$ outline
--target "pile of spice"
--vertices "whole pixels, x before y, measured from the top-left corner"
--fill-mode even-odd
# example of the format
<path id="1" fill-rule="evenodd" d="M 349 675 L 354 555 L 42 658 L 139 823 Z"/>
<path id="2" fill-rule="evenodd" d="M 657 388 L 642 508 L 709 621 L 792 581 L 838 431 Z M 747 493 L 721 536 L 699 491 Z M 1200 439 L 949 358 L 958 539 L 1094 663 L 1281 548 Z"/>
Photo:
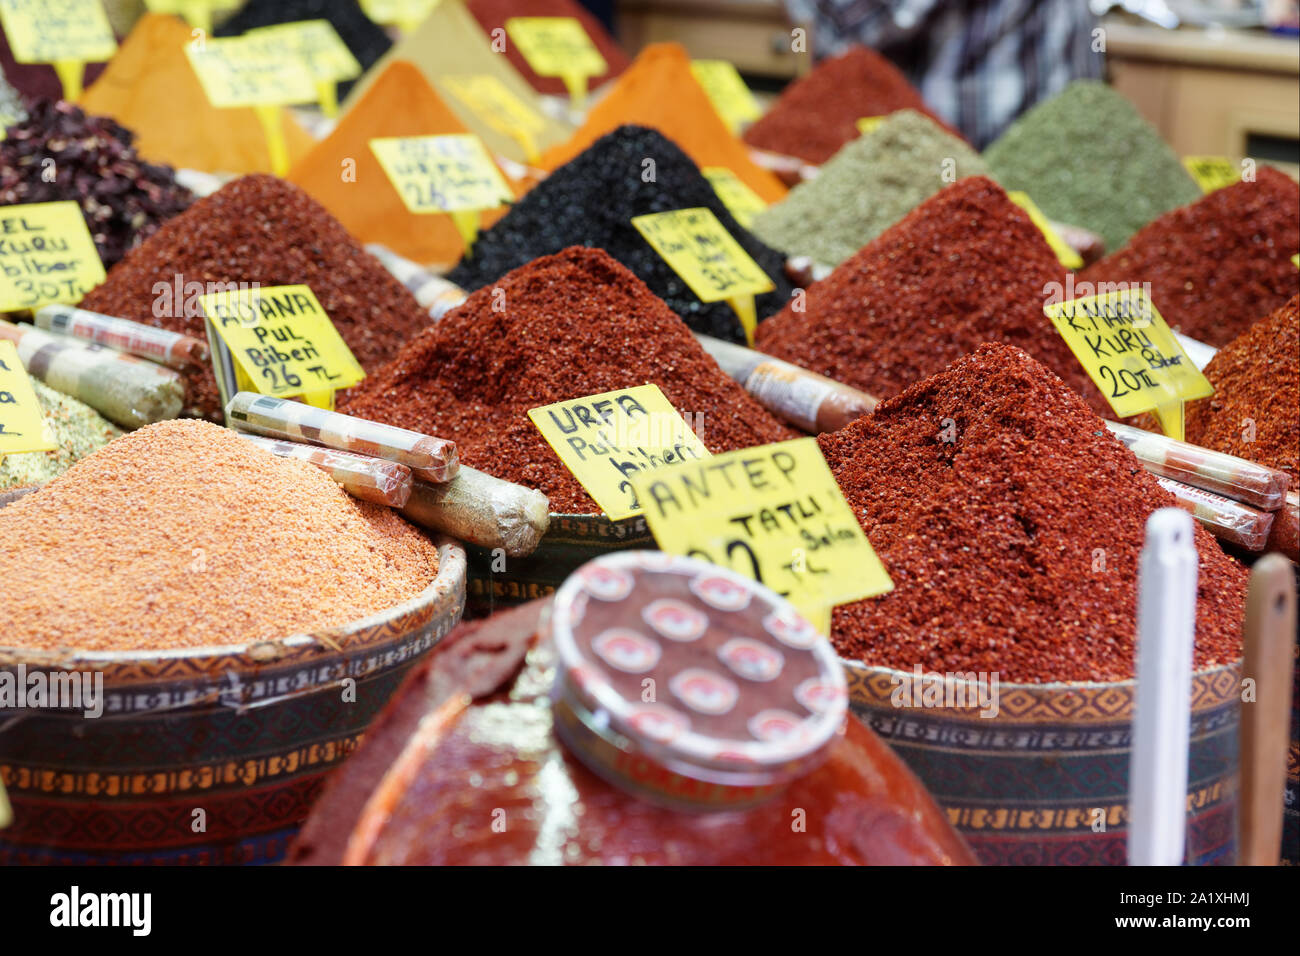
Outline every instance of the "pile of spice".
<path id="1" fill-rule="evenodd" d="M 509 60 L 493 50 L 491 42 L 460 0 L 441 0 L 416 30 L 404 35 L 374 67 L 357 80 L 343 105 L 347 111 L 353 109 L 378 76 L 394 61 L 406 61 L 415 66 L 466 126 L 483 140 L 490 151 L 520 163 L 534 163 L 537 157 L 530 156 L 517 136 L 517 127 L 511 118 L 491 109 L 479 109 L 457 96 L 447 83 L 446 78 L 486 78 L 500 85 L 531 114 L 530 138 L 536 150 L 543 150 L 564 141 L 569 135 L 569 129 L 543 112 L 537 93 L 510 64 Z"/>
<path id="2" fill-rule="evenodd" d="M 47 436 L 58 447 L 48 451 L 0 455 L 0 491 L 43 483 L 63 473 L 73 464 L 122 434 L 120 430 L 88 406 L 47 386 L 33 377 L 31 382 L 43 415 Z"/>
<path id="3" fill-rule="evenodd" d="M 229 290 L 232 283 L 257 283 L 264 287 L 299 284 L 308 285 L 364 369 L 372 370 L 391 357 L 408 337 L 428 323 L 429 317 L 406 288 L 396 280 L 314 200 L 296 186 L 268 175 L 253 175 L 234 180 L 166 224 L 110 272 L 105 282 L 82 299 L 82 308 L 206 339 L 205 322 L 197 299 L 204 293 Z M 186 369 L 186 409 L 215 420 L 220 414 L 218 390 L 210 367 Z"/>
<path id="4" fill-rule="evenodd" d="M 393 46 L 386 32 L 365 14 L 356 0 L 250 0 L 232 16 L 219 25 L 215 31 L 218 36 L 236 36 L 255 29 L 286 23 L 323 19 L 329 21 L 363 68 L 368 69 Z M 339 92 L 342 96 L 350 89 L 352 81 L 339 84 Z"/>
<path id="5" fill-rule="evenodd" d="M 633 274 L 601 250 L 575 247 L 530 263 L 475 294 L 439 322 L 420 333 L 385 367 L 342 398 L 341 409 L 345 413 L 452 439 L 463 463 L 547 494 L 554 513 L 594 513 L 599 510 L 526 416 L 530 408 L 626 387 L 654 383 L 687 419 L 709 451 L 719 452 L 784 440 L 795 435 L 758 405 L 703 351 L 684 323 Z"/>
<path id="6" fill-rule="evenodd" d="M 263 129 L 253 109 L 217 109 L 211 105 L 183 49 L 192 39 L 189 27 L 175 16 L 147 13 L 129 34 L 99 80 L 87 89 L 79 103 L 89 114 L 108 116 L 135 132 L 140 155 L 182 169 L 241 174 L 271 169 L 271 163 Z M 284 109 L 279 112 L 291 161 L 302 157 L 314 141 Z"/>
<path id="7" fill-rule="evenodd" d="M 1152 300 L 1171 327 L 1214 346 L 1225 345 L 1259 318 L 1283 305 L 1300 290 L 1300 273 L 1290 260 L 1300 249 L 1300 186 L 1288 176 L 1269 167 L 1258 167 L 1254 182 L 1242 181 L 1209 194 L 1190 205 L 1171 211 L 1145 227 L 1124 247 L 1085 270 L 1080 279 L 1092 282 L 1150 282 Z"/>
<path id="8" fill-rule="evenodd" d="M 0 126 L 7 127 L 12 124 L 25 120 L 27 116 L 27 111 L 21 95 L 8 82 L 0 73 Z"/>
<path id="9" fill-rule="evenodd" d="M 771 152 L 799 158 L 816 166 L 826 162 L 844 145 L 859 135 L 857 121 L 864 118 L 884 116 L 901 109 L 911 109 L 926 115 L 954 136 L 961 135 L 926 106 L 919 92 L 894 65 L 881 55 L 865 47 L 855 46 L 838 56 L 822 61 L 807 75 L 790 84 L 767 113 L 747 129 L 742 139 L 751 146 Z"/>
<path id="10" fill-rule="evenodd" d="M 992 175 L 1008 189 L 1026 191 L 1050 219 L 1082 227 L 1102 235 L 1109 250 L 1118 249 L 1139 229 L 1169 210 L 1197 199 L 1202 194 L 1173 151 L 1126 98 L 1098 80 L 1080 80 L 1028 111 L 983 153 Z"/>
<path id="11" fill-rule="evenodd" d="M 999 186 L 987 178 L 974 175 L 941 190 L 837 268 L 830 276 L 808 288 L 802 310 L 798 299 L 758 326 L 756 348 L 886 399 L 987 342 L 1004 342 L 1020 347 L 1057 373 L 1101 414 L 1110 414 L 1108 405 L 1041 309 L 1053 289 L 1063 293 L 1066 272 L 1026 213 L 1010 201 Z"/>
<path id="12" fill-rule="evenodd" d="M 795 187 L 785 200 L 756 215 L 751 230 L 765 242 L 790 254 L 809 257 L 815 262 L 833 267 L 840 264 L 938 190 L 962 177 L 986 174 L 985 165 L 976 151 L 922 114 L 909 109 L 892 112 L 878 127 L 846 145 L 822 167 L 817 177 Z"/>
<path id="13" fill-rule="evenodd" d="M 344 625 L 416 597 L 437 575 L 437 548 L 388 508 L 358 501 L 339 488 L 324 472 L 306 463 L 274 457 L 229 430 L 205 422 L 176 420 L 152 425 L 118 439 L 77 464 L 43 488 L 0 510 L 0 562 L 6 573 L 6 600 L 0 603 L 0 630 L 6 645 L 47 649 L 132 650 L 242 644 Z"/>
<path id="14" fill-rule="evenodd" d="M 902 670 L 997 672 L 1003 682 L 1116 681 L 1134 677 L 1138 563 L 1148 514 L 1175 501 L 1061 380 L 1015 347 L 987 344 L 940 373 L 918 383 L 844 429 L 818 438 L 830 467 L 896 586 L 891 593 L 836 608 L 831 638 L 843 657 Z M 1202 527 L 1195 530 L 1199 558 L 1195 666 L 1200 669 L 1238 659 L 1247 574 Z"/>
<path id="15" fill-rule="evenodd" d="M 447 277 L 467 290 L 478 289 L 534 259 L 577 244 L 602 249 L 629 268 L 694 329 L 739 343 L 746 339 L 734 310 L 725 302 L 702 303 L 630 222 L 636 216 L 685 208 L 708 207 L 743 248 L 772 279 L 776 290 L 756 297 L 758 316 L 770 314 L 789 300 L 792 290 L 783 273 L 784 257 L 757 240 L 731 216 L 708 181 L 678 147 L 655 130 L 627 125 L 608 134 L 529 192 L 494 226 L 479 236 L 471 257 L 464 259 Z"/>
<path id="16" fill-rule="evenodd" d="M 775 175 L 754 163 L 743 143 L 734 137 L 691 72 L 690 59 L 684 48 L 676 44 L 651 44 L 640 53 L 630 68 L 610 87 L 588 113 L 583 124 L 566 143 L 544 152 L 539 165 L 551 171 L 591 147 L 596 141 L 625 123 L 654 128 L 678 145 L 700 167 L 727 167 L 768 204 L 784 197 L 787 191 Z"/>
<path id="17" fill-rule="evenodd" d="M 1217 353 L 1203 371 L 1215 388 L 1215 395 L 1186 405 L 1185 438 L 1190 443 L 1254 461 L 1289 473 L 1293 490 L 1300 487 L 1300 294 L 1253 325 Z"/>
<path id="18" fill-rule="evenodd" d="M 560 17 L 577 19 L 608 66 L 606 73 L 588 78 L 588 88 L 592 89 L 621 74 L 628 66 L 628 57 L 599 21 L 575 0 L 468 0 L 468 8 L 485 32 L 491 35 L 494 30 L 504 30 L 507 19 L 519 17 Z M 535 72 L 513 42 L 507 41 L 505 52 L 514 68 L 540 93 L 556 95 L 567 95 L 567 89 L 560 78 L 541 76 Z"/>
<path id="19" fill-rule="evenodd" d="M 102 262 L 109 268 L 157 229 L 161 223 L 186 209 L 195 197 L 176 181 L 173 169 L 142 160 L 133 145 L 133 134 L 107 117 L 88 116 L 79 108 L 65 101 L 35 101 L 26 120 L 10 127 L 0 146 L 0 204 L 37 203 L 70 200 L 79 203 Z M 51 167 L 57 172 L 51 179 L 48 174 Z"/>
<path id="20" fill-rule="evenodd" d="M 411 214 L 368 144 L 374 138 L 459 134 L 468 132 L 414 65 L 401 61 L 392 62 L 342 119 L 330 135 L 320 142 L 289 172 L 288 180 L 303 188 L 325 207 L 353 236 L 365 242 L 375 242 L 415 262 L 448 267 L 460 258 L 465 245 L 448 214 Z M 504 215 L 503 210 L 483 213 L 485 226 Z"/>

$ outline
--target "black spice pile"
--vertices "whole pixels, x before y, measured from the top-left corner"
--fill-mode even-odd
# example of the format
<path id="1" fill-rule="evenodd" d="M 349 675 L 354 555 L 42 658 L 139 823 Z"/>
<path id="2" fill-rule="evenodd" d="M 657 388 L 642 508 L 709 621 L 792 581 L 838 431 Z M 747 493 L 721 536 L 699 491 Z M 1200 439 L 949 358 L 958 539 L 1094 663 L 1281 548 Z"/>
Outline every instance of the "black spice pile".
<path id="1" fill-rule="evenodd" d="M 30 104 L 27 119 L 10 127 L 0 146 L 0 205 L 76 200 L 80 206 L 105 268 L 111 267 L 157 230 L 161 223 L 185 210 L 195 198 L 190 191 L 176 182 L 172 168 L 141 160 L 132 144 L 135 134 L 106 117 L 89 116 L 72 104 L 47 100 Z"/>
<path id="2" fill-rule="evenodd" d="M 693 329 L 735 342 L 744 342 L 743 329 L 727 302 L 702 303 L 630 223 L 633 216 L 706 206 L 775 283 L 775 291 L 757 297 L 758 316 L 770 315 L 789 301 L 793 289 L 783 276 L 783 257 L 740 226 L 722 204 L 709 183 L 679 147 L 653 129 L 627 125 L 608 133 L 528 193 L 505 217 L 479 237 L 471 257 L 462 261 L 447 278 L 472 291 L 535 259 L 575 245 L 600 248 L 625 265 Z"/>
<path id="3" fill-rule="evenodd" d="M 287 23 L 317 19 L 327 19 L 366 71 L 389 50 L 392 42 L 383 29 L 367 17 L 356 0 L 250 0 L 242 9 L 216 29 L 217 36 L 235 36 L 257 28 Z M 354 81 L 339 84 L 339 99 L 346 96 Z"/>

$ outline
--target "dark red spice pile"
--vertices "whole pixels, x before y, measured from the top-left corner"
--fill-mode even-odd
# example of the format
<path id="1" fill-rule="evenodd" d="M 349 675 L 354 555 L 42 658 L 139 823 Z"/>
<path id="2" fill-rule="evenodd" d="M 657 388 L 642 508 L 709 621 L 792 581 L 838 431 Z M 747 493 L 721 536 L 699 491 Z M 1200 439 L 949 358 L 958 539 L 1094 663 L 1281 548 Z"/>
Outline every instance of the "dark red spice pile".
<path id="1" fill-rule="evenodd" d="M 1290 475 L 1292 488 L 1300 487 L 1300 294 L 1220 349 L 1203 372 L 1214 386 L 1215 395 L 1186 405 L 1185 438 L 1189 442 L 1284 470 Z"/>
<path id="2" fill-rule="evenodd" d="M 129 251 L 157 230 L 161 223 L 186 209 L 195 200 L 191 192 L 176 182 L 173 168 L 142 160 L 133 145 L 134 134 L 107 117 L 87 116 L 81 109 L 67 102 L 45 100 L 29 104 L 27 119 L 10 127 L 0 146 L 0 205 L 50 202 L 71 200 L 79 203 L 105 268 L 112 267 Z"/>
<path id="3" fill-rule="evenodd" d="M 1079 278 L 1090 282 L 1150 282 L 1153 302 L 1171 327 L 1214 346 L 1224 346 L 1260 317 L 1281 306 L 1300 291 L 1300 273 L 1289 259 L 1300 250 L 1300 185 L 1279 171 L 1260 165 L 1254 182 L 1242 181 L 1209 194 L 1195 202 L 1166 213 L 1136 233 L 1126 246 L 1085 270 Z"/>
<path id="4" fill-rule="evenodd" d="M 233 181 L 169 222 L 111 271 L 105 282 L 84 299 L 81 307 L 204 338 L 205 325 L 192 284 L 202 284 L 206 293 L 208 283 L 259 283 L 262 287 L 308 284 L 363 368 L 371 372 L 392 356 L 409 337 L 431 321 L 410 293 L 329 214 L 298 187 L 269 175 L 250 175 Z M 186 409 L 215 420 L 220 418 L 218 390 L 210 368 L 186 372 Z M 183 296 L 175 295 L 179 281 Z"/>
<path id="5" fill-rule="evenodd" d="M 1042 311 L 1049 284 L 1064 284 L 1066 273 L 1035 226 L 992 180 L 985 177 L 967 177 L 937 193 L 807 291 L 805 311 L 796 311 L 797 299 L 757 327 L 756 348 L 885 398 L 936 372 L 985 342 L 1004 342 L 1018 346 L 1055 371 L 1101 414 L 1109 414 L 1109 406 Z"/>
<path id="6" fill-rule="evenodd" d="M 588 86 L 591 90 L 622 73 L 630 63 L 628 56 L 604 28 L 600 21 L 574 0 L 469 0 L 467 7 L 490 38 L 494 29 L 504 29 L 506 20 L 515 17 L 561 17 L 578 19 L 594 45 L 606 62 L 608 69 L 604 75 L 589 78 Z M 535 73 L 515 45 L 507 37 L 505 53 L 514 67 L 538 92 L 557 95 L 567 95 L 568 91 L 559 77 L 544 77 Z"/>
<path id="7" fill-rule="evenodd" d="M 1175 502 L 1065 383 L 1016 347 L 987 344 L 944 371 L 918 383 L 844 429 L 817 439 L 835 476 L 895 584 L 893 592 L 835 609 L 832 639 L 843 657 L 903 670 L 998 672 L 1003 682 L 1120 681 L 1134 676 L 1138 561 L 1148 514 Z M 1199 669 L 1238 658 L 1247 573 L 1199 525 L 1194 533 L 1200 558 L 1195 665 Z"/>
<path id="8" fill-rule="evenodd" d="M 857 120 L 865 117 L 882 116 L 901 109 L 913 109 L 930 117 L 951 134 L 960 137 L 961 133 L 946 123 L 925 104 L 919 92 L 892 63 L 868 47 L 855 46 L 838 56 L 821 62 L 807 75 L 790 84 L 767 113 L 747 129 L 742 138 L 749 145 L 775 153 L 797 157 L 815 165 L 823 164 L 846 143 L 858 136 Z"/>
<path id="9" fill-rule="evenodd" d="M 526 416 L 530 408 L 648 382 L 658 385 L 711 451 L 718 452 L 783 440 L 796 435 L 760 407 L 707 356 L 683 322 L 634 275 L 602 250 L 572 247 L 514 270 L 418 335 L 386 366 L 344 397 L 340 408 L 347 413 L 456 440 L 462 461 L 501 478 L 542 490 L 559 513 L 594 513 L 599 510 Z"/>

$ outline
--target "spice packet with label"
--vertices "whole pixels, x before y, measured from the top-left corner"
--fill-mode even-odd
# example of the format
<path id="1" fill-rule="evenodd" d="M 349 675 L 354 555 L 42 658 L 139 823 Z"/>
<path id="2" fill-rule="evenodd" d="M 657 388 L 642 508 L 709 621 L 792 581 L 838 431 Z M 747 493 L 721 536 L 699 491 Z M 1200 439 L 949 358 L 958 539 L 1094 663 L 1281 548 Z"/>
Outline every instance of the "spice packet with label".
<path id="1" fill-rule="evenodd" d="M 410 499 L 413 481 L 410 467 L 401 464 L 350 452 L 240 433 L 242 437 L 278 457 L 304 461 L 325 471 L 339 486 L 358 499 L 395 508 L 403 508 Z"/>
<path id="2" fill-rule="evenodd" d="M 1274 519 L 1274 515 L 1210 492 L 1156 474 L 1156 482 L 1175 496 L 1179 507 L 1189 512 L 1220 540 L 1229 542 L 1250 551 L 1262 551 L 1267 543 Z"/>

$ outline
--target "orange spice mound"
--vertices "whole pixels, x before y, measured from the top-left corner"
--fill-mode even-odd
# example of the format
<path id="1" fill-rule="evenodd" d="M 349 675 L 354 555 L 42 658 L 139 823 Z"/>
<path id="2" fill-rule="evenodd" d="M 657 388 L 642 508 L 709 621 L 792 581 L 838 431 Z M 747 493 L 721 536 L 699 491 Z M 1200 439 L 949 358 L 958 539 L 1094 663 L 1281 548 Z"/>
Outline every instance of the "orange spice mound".
<path id="1" fill-rule="evenodd" d="M 295 165 L 286 178 L 304 189 L 342 223 L 352 235 L 362 241 L 380 243 L 395 252 L 420 263 L 444 265 L 454 264 L 463 254 L 463 242 L 449 215 L 410 213 L 368 144 L 374 138 L 461 134 L 469 132 L 412 63 L 394 60 L 346 113 L 332 133 Z M 482 214 L 482 227 L 488 227 L 508 211 L 504 208 Z M 347 161 L 353 161 L 355 177 L 343 178 Z M 518 196 L 523 190 L 512 183 Z"/>
<path id="2" fill-rule="evenodd" d="M 192 40 L 190 29 L 180 20 L 169 15 L 147 14 L 136 24 L 98 80 L 90 86 L 79 103 L 89 114 L 108 116 L 137 133 L 137 148 L 143 157 L 179 168 L 240 174 L 271 170 L 271 162 L 262 127 L 253 109 L 217 109 L 210 104 L 183 48 Z M 306 154 L 314 141 L 285 110 L 279 111 L 291 162 Z"/>
<path id="3" fill-rule="evenodd" d="M 0 565 L 5 568 L 6 598 L 0 605 L 0 645 L 47 649 L 136 650 L 240 644 L 340 626 L 394 606 L 418 595 L 436 576 L 438 564 L 435 545 L 389 509 L 354 500 L 321 471 L 305 463 L 275 458 L 225 428 L 199 421 L 175 420 L 149 426 L 110 443 L 37 491 L 0 510 Z"/>
<path id="4" fill-rule="evenodd" d="M 538 165 L 549 171 L 568 162 L 604 135 L 625 124 L 653 127 L 677 144 L 700 167 L 721 166 L 729 168 L 767 203 L 781 200 L 788 191 L 773 174 L 753 163 L 744 144 L 734 137 L 691 72 L 689 55 L 680 45 L 668 43 L 648 45 L 589 113 L 585 122 L 568 142 L 544 152 Z"/>

